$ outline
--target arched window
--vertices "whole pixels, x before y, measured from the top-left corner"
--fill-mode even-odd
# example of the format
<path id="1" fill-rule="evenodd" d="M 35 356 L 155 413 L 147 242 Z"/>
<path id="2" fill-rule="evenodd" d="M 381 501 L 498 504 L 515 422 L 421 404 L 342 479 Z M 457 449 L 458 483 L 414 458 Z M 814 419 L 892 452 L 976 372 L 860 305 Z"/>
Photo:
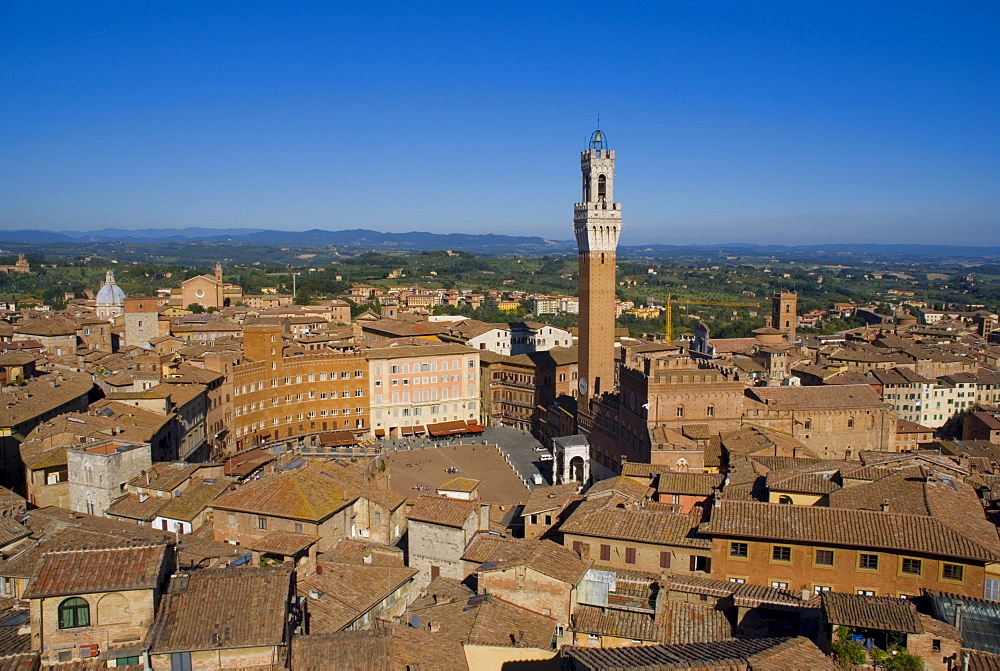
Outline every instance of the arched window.
<path id="1" fill-rule="evenodd" d="M 779 498 L 778 503 L 781 504 L 792 504 L 793 502 L 792 498 L 790 496 L 786 495 L 781 495 Z"/>
<path id="2" fill-rule="evenodd" d="M 847 428 L 849 429 L 853 429 L 854 427 L 854 418 L 852 417 L 848 419 L 847 424 Z"/>
<path id="3" fill-rule="evenodd" d="M 606 177 L 603 173 L 598 176 L 598 200 L 603 201 L 606 199 L 607 191 Z"/>
<path id="4" fill-rule="evenodd" d="M 715 413 L 715 409 L 713 405 L 709 405 L 706 410 L 706 413 L 707 417 L 714 417 Z"/>
<path id="5" fill-rule="evenodd" d="M 90 625 L 90 616 L 89 605 L 87 601 L 78 597 L 72 597 L 61 602 L 58 608 L 59 629 L 65 629 L 81 627 L 85 627 Z"/>
<path id="6" fill-rule="evenodd" d="M 678 406 L 676 410 L 676 415 L 679 419 L 684 417 L 684 406 Z"/>

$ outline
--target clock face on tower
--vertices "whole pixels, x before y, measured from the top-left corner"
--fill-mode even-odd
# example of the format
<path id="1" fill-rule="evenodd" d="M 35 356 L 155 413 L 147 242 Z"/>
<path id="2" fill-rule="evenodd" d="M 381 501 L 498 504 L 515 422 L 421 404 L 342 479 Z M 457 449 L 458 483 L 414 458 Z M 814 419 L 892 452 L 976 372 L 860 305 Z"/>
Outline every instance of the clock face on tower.
<path id="1" fill-rule="evenodd" d="M 636 396 L 634 391 L 630 391 L 628 403 L 631 410 L 634 412 L 636 407 Z"/>
<path id="2" fill-rule="evenodd" d="M 588 389 L 587 381 L 585 377 L 580 377 L 578 383 L 578 389 L 581 396 L 586 397 Z"/>

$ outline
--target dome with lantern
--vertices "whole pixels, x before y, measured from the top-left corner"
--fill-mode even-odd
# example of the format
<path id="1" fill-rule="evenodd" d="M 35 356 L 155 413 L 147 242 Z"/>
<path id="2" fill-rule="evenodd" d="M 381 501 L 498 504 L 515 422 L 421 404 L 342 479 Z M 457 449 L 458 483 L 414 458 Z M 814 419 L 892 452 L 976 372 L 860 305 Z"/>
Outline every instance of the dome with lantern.
<path id="1" fill-rule="evenodd" d="M 124 291 L 116 284 L 113 271 L 108 270 L 104 281 L 96 296 L 95 304 L 97 316 L 109 319 L 123 314 L 126 295 Z"/>

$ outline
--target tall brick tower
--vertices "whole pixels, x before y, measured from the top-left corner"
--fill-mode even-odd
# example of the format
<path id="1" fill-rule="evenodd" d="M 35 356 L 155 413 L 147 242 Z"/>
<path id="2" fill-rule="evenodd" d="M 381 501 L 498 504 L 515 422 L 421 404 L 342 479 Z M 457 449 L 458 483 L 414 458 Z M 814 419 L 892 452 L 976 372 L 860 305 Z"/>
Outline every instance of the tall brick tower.
<path id="1" fill-rule="evenodd" d="M 579 262 L 579 392 L 580 401 L 584 404 L 589 397 L 613 391 L 615 383 L 614 337 L 616 289 L 616 251 L 622 223 L 620 203 L 614 203 L 613 195 L 615 152 L 609 149 L 602 130 L 596 130 L 592 135 L 587 149 L 581 153 L 583 192 L 582 201 L 574 206 L 574 229 L 578 246 Z"/>
<path id="2" fill-rule="evenodd" d="M 793 292 L 775 291 L 772 297 L 772 305 L 771 326 L 781 331 L 787 337 L 790 342 L 795 342 L 797 325 L 797 293 Z"/>

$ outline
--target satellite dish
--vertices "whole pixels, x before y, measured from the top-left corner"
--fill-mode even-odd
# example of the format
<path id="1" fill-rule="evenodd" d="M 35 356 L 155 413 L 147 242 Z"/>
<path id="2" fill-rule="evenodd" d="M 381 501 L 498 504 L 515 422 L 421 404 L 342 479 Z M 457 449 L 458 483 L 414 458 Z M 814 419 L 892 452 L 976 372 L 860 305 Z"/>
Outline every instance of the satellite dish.
<path id="1" fill-rule="evenodd" d="M 586 397 L 588 392 L 588 386 L 587 381 L 585 377 L 580 377 L 578 383 L 578 389 L 581 396 Z"/>
<path id="2" fill-rule="evenodd" d="M 415 615 L 411 615 L 409 621 L 409 625 L 413 628 L 420 628 L 420 620 L 419 616 Z"/>

